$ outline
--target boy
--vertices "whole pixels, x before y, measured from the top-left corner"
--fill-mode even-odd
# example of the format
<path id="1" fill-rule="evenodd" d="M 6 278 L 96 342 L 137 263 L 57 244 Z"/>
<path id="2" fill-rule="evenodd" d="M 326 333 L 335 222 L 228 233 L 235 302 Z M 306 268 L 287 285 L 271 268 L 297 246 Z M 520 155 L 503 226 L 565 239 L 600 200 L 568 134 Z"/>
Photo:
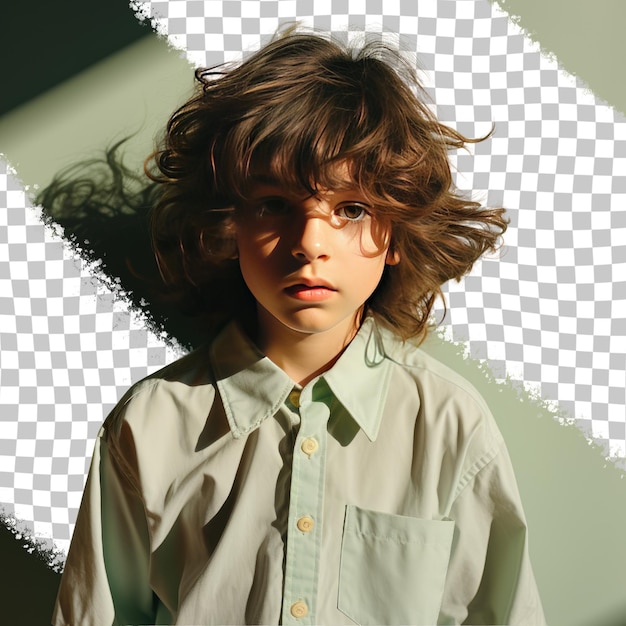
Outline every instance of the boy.
<path id="1" fill-rule="evenodd" d="M 447 151 L 471 141 L 439 123 L 411 89 L 420 90 L 412 71 L 393 53 L 373 43 L 354 53 L 315 35 L 291 33 L 275 40 L 233 70 L 197 72 L 203 89 L 172 116 L 151 176 L 163 189 L 151 219 L 155 251 L 164 279 L 184 302 L 197 302 L 212 336 L 206 345 L 133 387 L 107 419 L 99 436 L 57 602 L 54 624 L 158 623 L 163 624 L 544 624 L 543 615 L 528 557 L 524 517 L 506 448 L 484 401 L 467 382 L 417 349 L 442 283 L 465 274 L 484 251 L 493 249 L 506 226 L 501 209 L 483 209 L 453 191 Z"/>

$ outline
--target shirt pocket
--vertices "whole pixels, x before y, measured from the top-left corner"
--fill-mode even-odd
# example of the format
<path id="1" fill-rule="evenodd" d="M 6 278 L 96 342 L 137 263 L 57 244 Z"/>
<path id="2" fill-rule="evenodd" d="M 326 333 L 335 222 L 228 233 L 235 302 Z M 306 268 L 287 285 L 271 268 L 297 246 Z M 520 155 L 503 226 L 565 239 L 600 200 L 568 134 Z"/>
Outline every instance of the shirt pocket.
<path id="1" fill-rule="evenodd" d="M 450 520 L 427 520 L 371 511 L 348 505 L 346 509 L 340 561 L 338 609 L 355 622 L 362 625 L 381 624 L 436 624 L 441 604 L 454 530 L 454 522 Z"/>

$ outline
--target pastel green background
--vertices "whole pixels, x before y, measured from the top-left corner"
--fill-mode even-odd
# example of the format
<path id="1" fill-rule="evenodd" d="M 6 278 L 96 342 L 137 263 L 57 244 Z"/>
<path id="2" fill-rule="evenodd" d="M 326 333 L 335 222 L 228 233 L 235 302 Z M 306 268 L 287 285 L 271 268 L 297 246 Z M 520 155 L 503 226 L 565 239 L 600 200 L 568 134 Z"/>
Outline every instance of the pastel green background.
<path id="1" fill-rule="evenodd" d="M 540 401 L 518 393 L 514 387 L 494 383 L 488 371 L 464 356 L 462 349 L 433 337 L 425 347 L 471 380 L 486 397 L 506 438 L 517 473 L 531 531 L 531 555 L 549 623 L 573 626 L 624 626 L 626 622 L 626 486 L 623 473 L 604 460 L 603 451 L 589 445 L 576 427 L 560 425 Z M 177 52 L 169 50 L 163 41 L 148 37 L 0 119 L 0 148 L 26 185 L 45 185 L 64 166 L 93 156 L 95 151 L 129 134 L 138 133 L 129 144 L 128 164 L 139 167 L 143 157 L 151 150 L 154 130 L 164 124 L 169 113 L 188 95 L 192 84 L 192 70 Z M 565 69 L 576 75 L 599 96 L 621 111 L 626 111 L 626 89 L 623 66 L 626 51 L 622 29 L 626 23 L 626 2 L 620 0 L 502 0 L 493 2 L 509 12 L 541 44 L 545 52 L 555 54 Z"/>
<path id="2" fill-rule="evenodd" d="M 517 24 L 527 32 L 531 39 L 539 43 L 545 53 L 555 55 L 562 67 L 582 80 L 598 98 L 602 99 L 621 112 L 626 114 L 626 87 L 624 65 L 626 54 L 625 28 L 626 24 L 626 2 L 622 0 L 491 0 L 493 4 L 507 12 Z"/>

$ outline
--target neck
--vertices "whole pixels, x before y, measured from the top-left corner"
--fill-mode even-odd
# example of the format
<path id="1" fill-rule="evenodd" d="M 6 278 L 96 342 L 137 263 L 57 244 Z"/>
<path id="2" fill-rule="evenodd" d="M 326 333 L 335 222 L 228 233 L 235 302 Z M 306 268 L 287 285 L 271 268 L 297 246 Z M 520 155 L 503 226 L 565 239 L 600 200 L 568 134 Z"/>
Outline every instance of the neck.
<path id="1" fill-rule="evenodd" d="M 358 331 L 357 320 L 349 319 L 326 331 L 313 333 L 301 332 L 290 328 L 279 322 L 265 311 L 259 310 L 257 341 L 259 347 L 263 352 L 267 356 L 296 382 L 303 386 L 317 376 L 331 368 Z"/>

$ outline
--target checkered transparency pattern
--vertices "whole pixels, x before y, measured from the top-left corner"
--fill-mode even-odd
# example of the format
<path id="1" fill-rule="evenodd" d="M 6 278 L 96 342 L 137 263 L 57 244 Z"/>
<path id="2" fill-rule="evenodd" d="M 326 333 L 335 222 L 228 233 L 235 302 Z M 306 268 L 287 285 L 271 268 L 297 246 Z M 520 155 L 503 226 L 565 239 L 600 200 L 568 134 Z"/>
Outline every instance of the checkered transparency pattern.
<path id="1" fill-rule="evenodd" d="M 181 354 L 176 345 L 150 331 L 141 315 L 130 309 L 123 296 L 99 277 L 97 269 L 86 264 L 54 230 L 44 224 L 40 211 L 30 207 L 26 194 L 5 161 L 0 159 L 0 207 L 0 241 L 0 505 L 3 517 L 10 516 L 31 524 L 35 537 L 51 538 L 61 550 L 67 549 L 78 509 L 95 438 L 101 422 L 130 384 L 163 366 Z"/>
<path id="2" fill-rule="evenodd" d="M 504 14 L 486 0 L 175 0 L 131 3 L 139 19 L 147 19 L 198 66 L 240 60 L 270 38 L 280 24 L 297 21 L 348 41 L 365 31 L 381 34 L 411 58 L 417 56 L 440 119 L 468 135 L 484 135 L 496 124 L 493 138 L 453 157 L 457 185 L 488 204 L 506 206 L 511 222 L 502 253 L 479 263 L 464 281 L 446 286 L 449 307 L 442 325 L 449 336 L 465 342 L 471 356 L 487 359 L 499 379 L 509 377 L 534 390 L 620 458 L 626 457 L 626 321 L 623 313 L 626 302 L 626 120 L 601 103 L 536 48 Z M 50 535 L 61 548 L 68 545 L 95 436 L 103 418 L 128 385 L 179 355 L 176 348 L 147 331 L 143 320 L 74 253 L 42 225 L 36 213 L 26 208 L 26 200 L 14 177 L 0 171 L 0 193 L 7 196 L 0 226 L 0 393 L 0 502 L 19 518 L 32 522 L 36 535 Z"/>
<path id="3" fill-rule="evenodd" d="M 488 24 L 481 20 L 461 21 L 437 44 L 450 50 L 454 81 L 440 80 L 435 72 L 435 102 L 452 104 L 439 109 L 439 115 L 465 134 L 483 134 L 485 121 L 496 125 L 492 141 L 477 145 L 473 155 L 456 155 L 459 188 L 482 191 L 488 203 L 508 207 L 511 225 L 499 260 L 484 260 L 462 284 L 448 284 L 449 312 L 444 321 L 452 336 L 469 341 L 471 355 L 486 358 L 495 370 L 534 389 L 545 400 L 549 400 L 608 451 L 623 460 L 626 455 L 625 433 L 626 295 L 626 213 L 626 124 L 623 117 L 597 100 L 578 81 L 561 71 L 508 22 L 497 19 Z M 435 70 L 442 59 L 438 53 Z"/>

